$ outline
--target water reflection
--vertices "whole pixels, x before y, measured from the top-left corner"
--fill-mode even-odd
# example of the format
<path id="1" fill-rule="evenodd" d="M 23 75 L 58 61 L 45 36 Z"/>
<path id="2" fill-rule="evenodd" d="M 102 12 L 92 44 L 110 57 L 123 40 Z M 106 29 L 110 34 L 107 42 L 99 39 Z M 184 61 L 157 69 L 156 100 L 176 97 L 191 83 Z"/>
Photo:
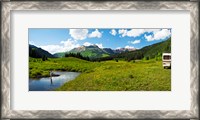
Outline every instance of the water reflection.
<path id="1" fill-rule="evenodd" d="M 52 91 L 61 86 L 66 82 L 67 82 L 74 79 L 79 75 L 81 74 L 78 72 L 55 72 L 53 73 L 57 74 L 61 76 L 56 76 L 48 77 L 37 79 L 31 79 L 30 77 L 29 82 L 29 91 Z"/>
<path id="2" fill-rule="evenodd" d="M 53 85 L 53 82 L 52 77 L 50 77 L 51 85 Z"/>

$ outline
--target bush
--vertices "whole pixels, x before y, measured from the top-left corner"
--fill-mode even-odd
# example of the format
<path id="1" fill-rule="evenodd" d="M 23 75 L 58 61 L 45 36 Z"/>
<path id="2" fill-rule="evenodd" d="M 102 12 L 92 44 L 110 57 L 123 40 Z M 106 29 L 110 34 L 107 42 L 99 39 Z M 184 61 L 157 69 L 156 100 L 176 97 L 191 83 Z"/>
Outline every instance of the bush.
<path id="1" fill-rule="evenodd" d="M 129 75 L 129 78 L 134 78 L 133 75 Z"/>
<path id="2" fill-rule="evenodd" d="M 145 57 L 144 56 L 144 60 L 149 60 L 149 56 Z"/>

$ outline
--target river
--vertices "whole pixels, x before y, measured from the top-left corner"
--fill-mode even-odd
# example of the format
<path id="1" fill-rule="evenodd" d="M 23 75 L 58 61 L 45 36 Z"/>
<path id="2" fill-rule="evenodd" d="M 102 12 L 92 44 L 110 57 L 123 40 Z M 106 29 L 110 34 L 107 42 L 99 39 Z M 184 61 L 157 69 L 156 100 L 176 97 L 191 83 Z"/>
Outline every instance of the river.
<path id="1" fill-rule="evenodd" d="M 73 80 L 79 75 L 81 74 L 78 72 L 62 72 L 54 71 L 53 73 L 58 75 L 60 76 L 48 77 L 42 77 L 44 78 L 35 79 L 29 78 L 29 91 L 53 91 L 57 88 L 61 86 L 65 83 L 71 80 Z"/>

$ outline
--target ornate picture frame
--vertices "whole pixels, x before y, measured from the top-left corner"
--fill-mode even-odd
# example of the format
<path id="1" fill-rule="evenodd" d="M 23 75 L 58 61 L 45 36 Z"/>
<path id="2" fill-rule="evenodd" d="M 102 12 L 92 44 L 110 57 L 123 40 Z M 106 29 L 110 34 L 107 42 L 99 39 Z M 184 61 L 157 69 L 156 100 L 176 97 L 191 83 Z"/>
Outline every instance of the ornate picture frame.
<path id="1" fill-rule="evenodd" d="M 85 1 L 67 1 L 63 2 L 55 1 L 28 2 L 18 1 L 1 1 L 2 8 L 1 35 L 1 73 L 1 105 L 2 103 L 1 113 L 2 119 L 42 119 L 46 118 L 67 119 L 76 119 L 74 118 L 83 119 L 99 118 L 112 119 L 143 119 L 147 118 L 156 119 L 199 119 L 199 57 L 198 53 L 199 47 L 199 16 L 199 2 L 188 2 L 184 1 L 168 2 L 162 1 L 158 2 L 154 2 L 118 1 L 105 1 L 101 2 Z M 191 99 L 190 110 L 11 110 L 11 96 L 12 86 L 11 81 L 12 77 L 11 70 L 12 63 L 11 62 L 11 55 L 10 57 L 12 47 L 10 46 L 11 42 L 11 15 L 12 11 L 19 11 L 21 10 L 32 10 L 36 11 L 43 10 L 91 10 L 158 10 L 178 10 L 180 11 L 185 10 L 189 11 L 190 15 L 190 79 L 190 87 Z"/>

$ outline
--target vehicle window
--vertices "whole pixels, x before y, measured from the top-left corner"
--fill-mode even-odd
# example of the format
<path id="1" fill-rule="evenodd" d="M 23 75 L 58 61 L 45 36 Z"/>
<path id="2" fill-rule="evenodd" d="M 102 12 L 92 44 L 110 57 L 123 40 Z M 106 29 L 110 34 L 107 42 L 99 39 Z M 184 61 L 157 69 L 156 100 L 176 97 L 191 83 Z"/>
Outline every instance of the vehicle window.
<path id="1" fill-rule="evenodd" d="M 171 56 L 167 55 L 168 56 L 164 56 L 164 59 L 168 60 L 171 59 Z"/>

